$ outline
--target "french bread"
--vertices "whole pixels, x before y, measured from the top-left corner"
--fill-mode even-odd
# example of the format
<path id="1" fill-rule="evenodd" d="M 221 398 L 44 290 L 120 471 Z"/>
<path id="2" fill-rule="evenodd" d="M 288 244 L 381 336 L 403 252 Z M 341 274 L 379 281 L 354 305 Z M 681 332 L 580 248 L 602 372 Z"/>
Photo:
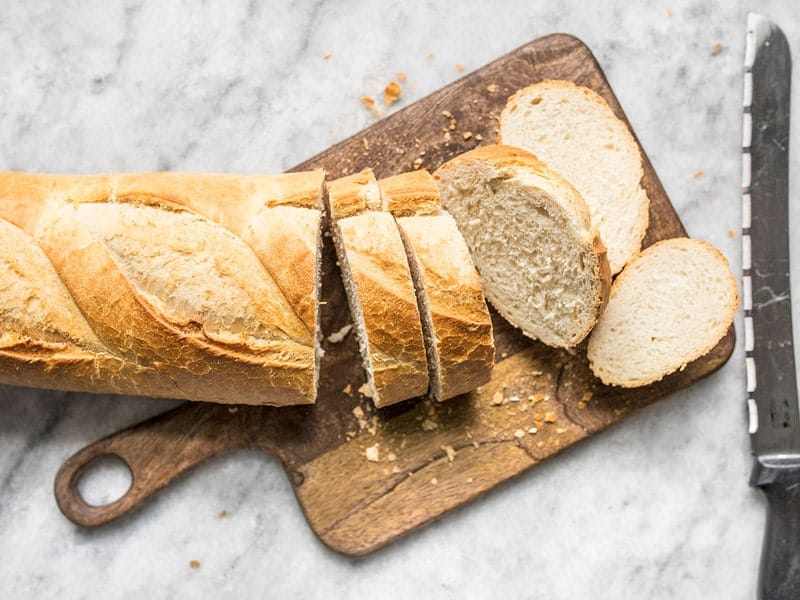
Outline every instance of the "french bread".
<path id="1" fill-rule="evenodd" d="M 608 295 L 610 275 L 605 248 L 591 222 L 587 206 L 580 194 L 565 180 L 527 151 L 507 146 L 491 145 L 477 148 L 448 161 L 434 173 L 444 207 L 454 218 L 468 246 L 483 285 L 486 297 L 505 318 L 528 336 L 554 347 L 574 347 L 586 337 L 598 318 Z"/>
<path id="2" fill-rule="evenodd" d="M 440 402 L 475 389 L 489 380 L 494 363 L 494 346 L 491 320 L 483 295 L 481 284 L 467 247 L 452 216 L 441 210 L 441 200 L 433 177 L 423 169 L 380 180 L 384 208 L 395 215 L 409 261 L 416 291 L 427 349 L 431 395 Z"/>
<path id="3" fill-rule="evenodd" d="M 593 223 L 607 248 L 611 274 L 616 274 L 639 250 L 648 225 L 649 200 L 640 183 L 643 175 L 642 158 L 637 143 L 625 123 L 618 118 L 603 98 L 593 91 L 568 81 L 547 80 L 524 88 L 510 98 L 500 116 L 500 143 L 520 147 L 531 152 L 572 184 L 588 204 Z"/>
<path id="4" fill-rule="evenodd" d="M 709 352 L 728 331 L 739 304 L 736 282 L 723 255 L 709 243 L 684 237 L 658 242 L 637 255 L 614 281 L 607 307 L 590 336 L 587 351 L 592 372 L 606 384 L 627 387 L 643 386 L 659 380 Z"/>
<path id="5" fill-rule="evenodd" d="M 314 402 L 316 396 L 319 258 L 323 171 L 271 176 L 208 175 L 171 173 L 77 176 L 0 173 L 0 381 L 16 385 L 236 403 L 284 405 Z"/>
<path id="6" fill-rule="evenodd" d="M 364 366 L 370 395 L 376 407 L 382 407 L 425 394 L 429 385 L 427 362 L 420 315 L 407 257 L 397 225 L 392 215 L 381 210 L 382 203 L 380 189 L 371 170 L 367 170 L 327 183 L 328 214 L 332 216 L 332 233 Z"/>

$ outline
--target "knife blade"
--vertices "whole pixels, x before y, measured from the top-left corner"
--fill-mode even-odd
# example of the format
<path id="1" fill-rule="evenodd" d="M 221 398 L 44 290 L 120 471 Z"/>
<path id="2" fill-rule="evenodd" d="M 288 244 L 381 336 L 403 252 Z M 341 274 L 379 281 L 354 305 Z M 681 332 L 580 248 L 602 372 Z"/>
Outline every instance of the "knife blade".
<path id="1" fill-rule="evenodd" d="M 748 15 L 744 70 L 742 177 L 743 218 L 742 253 L 746 367 L 746 385 L 751 443 L 755 459 L 750 484 L 765 491 L 768 503 L 767 527 L 762 550 L 758 590 L 760 599 L 800 599 L 800 409 L 797 395 L 791 311 L 788 212 L 788 178 L 791 60 L 789 45 L 781 29 L 761 15 L 752 13 Z"/>

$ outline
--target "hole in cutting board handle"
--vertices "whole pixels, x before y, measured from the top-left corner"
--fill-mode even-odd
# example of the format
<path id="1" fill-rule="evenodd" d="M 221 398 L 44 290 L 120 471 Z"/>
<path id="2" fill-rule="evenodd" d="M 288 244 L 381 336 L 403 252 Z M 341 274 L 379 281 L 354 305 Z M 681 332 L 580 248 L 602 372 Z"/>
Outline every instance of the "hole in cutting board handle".
<path id="1" fill-rule="evenodd" d="M 115 454 L 104 454 L 93 459 L 82 469 L 76 483 L 78 493 L 85 503 L 93 507 L 101 507 L 109 505 L 117 501 L 126 495 L 132 486 L 132 472 L 128 464 L 119 456 Z"/>

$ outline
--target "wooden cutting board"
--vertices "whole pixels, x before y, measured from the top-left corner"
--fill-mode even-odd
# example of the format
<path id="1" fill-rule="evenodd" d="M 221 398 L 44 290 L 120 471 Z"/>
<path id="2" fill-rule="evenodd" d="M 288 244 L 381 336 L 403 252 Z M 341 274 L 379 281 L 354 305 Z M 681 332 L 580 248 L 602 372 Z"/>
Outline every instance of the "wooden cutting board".
<path id="1" fill-rule="evenodd" d="M 55 478 L 55 494 L 59 507 L 70 520 L 85 526 L 98 526 L 131 511 L 180 474 L 208 458 L 234 447 L 258 447 L 280 458 L 310 525 L 324 543 L 345 554 L 366 554 L 490 490 L 566 448 L 605 429 L 640 408 L 689 385 L 723 365 L 735 347 L 732 329 L 712 352 L 655 385 L 628 391 L 604 386 L 589 372 L 584 345 L 572 354 L 529 341 L 494 313 L 497 364 L 491 381 L 476 392 L 439 405 L 417 399 L 378 412 L 356 390 L 365 382 L 353 334 L 337 345 L 325 342 L 318 404 L 310 407 L 274 408 L 190 403 L 96 442 L 67 460 Z M 324 167 L 335 178 L 371 166 L 379 178 L 421 167 L 433 169 L 451 157 L 479 145 L 495 142 L 498 116 L 508 96 L 523 86 L 547 78 L 567 79 L 601 93 L 622 120 L 625 116 L 591 51 L 575 37 L 559 34 L 538 39 L 381 121 L 295 168 Z M 107 454 L 119 455 L 131 468 L 133 486 L 113 504 L 94 508 L 83 501 L 77 490 L 77 478 L 90 461 Z M 651 200 L 650 225 L 644 244 L 686 234 L 643 149 L 644 185 Z M 323 331 L 334 332 L 349 322 L 349 311 L 329 238 L 325 247 L 327 270 L 323 277 Z M 367 461 L 365 450 L 377 445 L 379 462 Z"/>

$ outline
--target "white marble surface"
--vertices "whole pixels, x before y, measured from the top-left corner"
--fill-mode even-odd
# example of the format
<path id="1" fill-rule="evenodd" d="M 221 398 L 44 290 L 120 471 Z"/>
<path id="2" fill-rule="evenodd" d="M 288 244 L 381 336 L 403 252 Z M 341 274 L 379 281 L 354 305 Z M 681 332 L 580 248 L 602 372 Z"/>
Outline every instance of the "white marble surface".
<path id="1" fill-rule="evenodd" d="M 42 1 L 0 3 L 0 169 L 78 172 L 162 169 L 259 172 L 281 171 L 374 121 L 357 98 L 378 93 L 399 69 L 409 74 L 401 107 L 459 77 L 456 62 L 471 70 L 536 37 L 558 31 L 576 34 L 594 50 L 690 234 L 714 242 L 739 270 L 740 101 L 746 3 L 719 0 L 614 2 L 520 0 L 495 8 L 476 0 L 455 3 L 234 1 L 218 2 L 105 1 L 51 3 Z M 131 518 L 90 532 L 61 517 L 53 498 L 52 479 L 63 460 L 89 442 L 172 406 L 169 402 L 0 388 L 0 598 L 182 597 L 357 598 L 753 598 L 764 518 L 763 497 L 748 487 L 749 447 L 744 425 L 742 344 L 722 371 L 556 458 L 467 507 L 367 558 L 349 559 L 327 549 L 310 533 L 278 461 L 255 451 L 240 451 L 211 461 L 167 489 Z M 800 5 L 790 0 L 754 3 L 782 25 L 795 49 L 800 51 Z M 792 129 L 795 148 L 800 142 L 800 116 Z M 794 167 L 792 188 L 796 191 L 800 172 Z"/>

